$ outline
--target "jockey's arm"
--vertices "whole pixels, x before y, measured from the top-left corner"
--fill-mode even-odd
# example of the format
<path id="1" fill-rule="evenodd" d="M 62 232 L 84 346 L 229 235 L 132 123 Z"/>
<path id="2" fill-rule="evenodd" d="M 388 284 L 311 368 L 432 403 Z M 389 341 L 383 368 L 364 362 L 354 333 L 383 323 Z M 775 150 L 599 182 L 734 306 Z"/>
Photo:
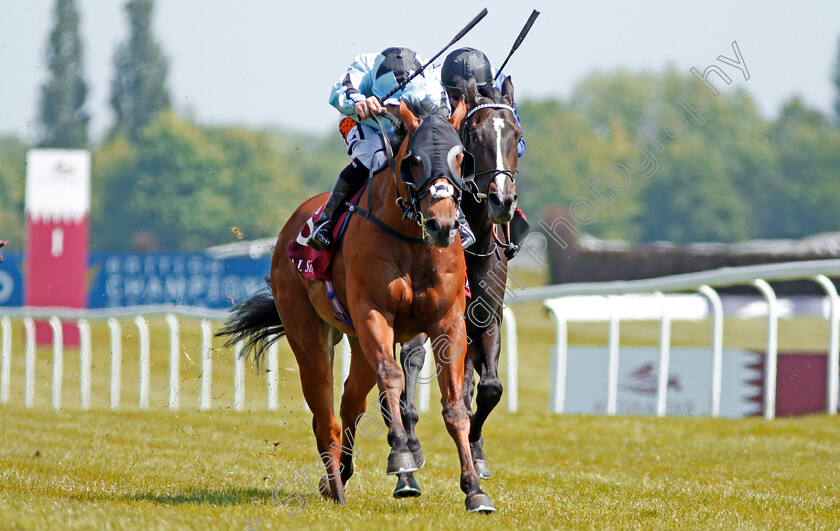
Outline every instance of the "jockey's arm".
<path id="1" fill-rule="evenodd" d="M 329 103 L 344 115 L 350 115 L 357 114 L 355 104 L 366 100 L 371 91 L 372 68 L 377 54 L 362 54 L 357 56 L 346 72 L 334 84 L 330 92 Z"/>

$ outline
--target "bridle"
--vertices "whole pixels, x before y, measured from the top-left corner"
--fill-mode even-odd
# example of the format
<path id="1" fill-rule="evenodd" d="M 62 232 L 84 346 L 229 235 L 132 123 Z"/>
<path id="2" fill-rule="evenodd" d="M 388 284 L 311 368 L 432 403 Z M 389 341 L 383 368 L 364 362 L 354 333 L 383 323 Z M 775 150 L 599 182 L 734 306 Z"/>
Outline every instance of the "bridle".
<path id="1" fill-rule="evenodd" d="M 481 203 L 488 195 L 490 186 L 497 176 L 501 174 L 510 179 L 511 183 L 515 184 L 516 180 L 515 175 L 519 170 L 502 169 L 494 168 L 478 172 L 473 171 L 473 179 L 464 179 L 464 190 L 472 195 L 477 203 Z M 480 104 L 469 110 L 462 121 L 459 135 L 464 146 L 468 145 L 469 120 L 477 111 L 484 109 L 494 109 L 510 111 L 515 116 L 515 111 L 512 106 L 496 102 Z M 485 253 L 476 252 L 465 249 L 465 253 L 482 258 L 495 254 L 499 255 L 499 246 L 508 249 L 512 246 L 516 248 L 511 239 L 509 222 L 502 225 L 507 240 L 507 244 L 498 236 L 495 223 L 492 229 L 493 244 L 490 250 Z M 481 191 L 476 180 L 479 177 L 493 172 L 493 178 L 488 183 L 486 192 Z M 472 154 L 467 152 L 472 159 L 473 169 L 475 163 Z"/>
<path id="2" fill-rule="evenodd" d="M 472 179 L 464 179 L 464 189 L 471 194 L 478 203 L 487 197 L 490 185 L 496 177 L 501 174 L 510 179 L 511 183 L 515 184 L 515 175 L 519 170 L 502 169 L 494 168 L 478 172 L 472 172 Z M 466 146 L 469 140 L 467 136 L 469 129 L 468 125 L 470 117 L 478 111 L 484 109 L 490 108 L 510 111 L 515 117 L 515 111 L 513 107 L 502 103 L 485 103 L 473 107 L 465 116 L 462 122 L 459 135 L 462 143 Z M 487 191 L 483 192 L 480 189 L 476 181 L 477 177 L 491 173 L 494 173 L 494 178 L 487 184 Z M 470 152 L 469 156 L 473 159 L 472 163 L 474 169 L 474 158 Z"/>
<path id="3" fill-rule="evenodd" d="M 425 119 L 430 121 L 425 128 L 418 127 L 409 139 L 406 153 L 401 162 L 398 172 L 389 135 L 376 115 L 370 115 L 380 128 L 383 147 L 393 177 L 397 195 L 395 202 L 402 212 L 402 219 L 415 219 L 421 230 L 423 238 L 414 238 L 404 235 L 388 226 L 370 213 L 348 203 L 349 210 L 360 214 L 371 221 L 387 234 L 412 243 L 421 243 L 429 241 L 426 226 L 426 219 L 420 207 L 421 200 L 431 193 L 433 201 L 442 197 L 449 197 L 457 206 L 461 197 L 463 186 L 463 178 L 459 176 L 454 167 L 454 161 L 459 153 L 464 153 L 465 162 L 468 155 L 458 134 L 446 120 L 434 113 L 420 119 L 422 123 Z M 404 125 L 400 119 L 386 111 L 380 115 L 391 121 L 397 131 L 403 131 L 399 138 L 404 137 Z M 444 178 L 453 189 L 451 194 L 439 194 L 432 183 Z M 422 164 L 423 172 L 419 180 L 415 182 L 411 175 L 410 166 L 414 161 Z M 406 197 L 403 196 L 398 183 L 398 177 L 406 191 Z M 368 204 L 371 205 L 371 192 L 372 186 L 368 183 Z M 462 162 L 462 176 L 466 168 Z M 427 132 L 431 126 L 431 139 Z M 440 163 L 445 156 L 445 166 Z M 440 142 L 448 142 L 443 147 Z M 441 151 L 441 147 L 446 151 L 445 155 Z M 372 170 L 369 180 L 373 178 Z"/>

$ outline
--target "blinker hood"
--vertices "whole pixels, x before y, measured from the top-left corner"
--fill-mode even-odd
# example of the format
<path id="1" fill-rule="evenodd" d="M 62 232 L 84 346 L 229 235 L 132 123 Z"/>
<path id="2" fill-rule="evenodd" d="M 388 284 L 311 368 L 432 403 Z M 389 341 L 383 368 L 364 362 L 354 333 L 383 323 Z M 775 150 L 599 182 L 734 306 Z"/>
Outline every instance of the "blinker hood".
<path id="1" fill-rule="evenodd" d="M 474 161 L 471 154 L 465 151 L 458 134 L 452 126 L 440 115 L 433 114 L 423 118 L 419 126 L 411 136 L 409 140 L 406 156 L 401 163 L 400 174 L 402 181 L 416 190 L 424 190 L 432 181 L 443 178 L 447 180 L 460 192 L 464 180 L 472 180 L 474 176 Z M 422 164 L 423 172 L 419 180 L 415 182 L 410 171 L 412 161 L 416 161 Z M 454 165 L 457 154 L 464 153 L 460 177 Z"/>

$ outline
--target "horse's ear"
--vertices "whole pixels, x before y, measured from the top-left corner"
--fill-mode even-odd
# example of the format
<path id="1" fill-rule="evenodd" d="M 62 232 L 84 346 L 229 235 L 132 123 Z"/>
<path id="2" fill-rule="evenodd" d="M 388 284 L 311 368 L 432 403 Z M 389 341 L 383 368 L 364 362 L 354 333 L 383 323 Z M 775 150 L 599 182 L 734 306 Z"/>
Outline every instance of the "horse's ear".
<path id="1" fill-rule="evenodd" d="M 457 93 L 459 97 L 464 99 L 468 109 L 477 106 L 477 101 L 480 96 L 477 84 L 473 76 L 469 76 L 469 78 L 465 79 L 459 76 L 454 76 L 454 83 L 457 89 Z"/>
<path id="2" fill-rule="evenodd" d="M 412 135 L 419 125 L 419 119 L 413 114 L 404 101 L 400 100 L 400 104 L 399 113 L 401 119 L 405 125 L 408 135 Z"/>
<path id="3" fill-rule="evenodd" d="M 460 129 L 461 124 L 466 114 L 467 110 L 465 101 L 462 97 L 458 102 L 455 108 L 452 112 L 449 119 L 447 121 L 454 127 L 456 131 Z"/>
<path id="4" fill-rule="evenodd" d="M 470 76 L 467 81 L 466 86 L 465 95 L 465 99 L 467 104 L 471 109 L 477 105 L 477 101 L 480 96 L 477 84 L 474 77 Z"/>
<path id="5" fill-rule="evenodd" d="M 508 104 L 513 106 L 514 96 L 514 88 L 511 77 L 507 76 L 504 80 L 502 86 L 502 96 L 509 100 Z"/>

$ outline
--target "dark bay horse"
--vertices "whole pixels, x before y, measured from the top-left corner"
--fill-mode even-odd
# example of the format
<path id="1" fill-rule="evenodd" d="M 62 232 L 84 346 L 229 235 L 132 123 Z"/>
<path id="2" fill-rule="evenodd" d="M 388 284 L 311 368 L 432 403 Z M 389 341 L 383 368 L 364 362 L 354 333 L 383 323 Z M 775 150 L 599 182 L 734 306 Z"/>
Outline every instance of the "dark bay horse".
<path id="1" fill-rule="evenodd" d="M 466 217 L 476 236 L 477 242 L 465 251 L 468 277 L 472 295 L 467 304 L 466 321 L 468 348 L 465 366 L 463 399 L 471 417 L 470 444 L 475 468 L 481 479 L 490 479 L 490 469 L 483 450 L 482 427 L 489 414 L 500 401 L 503 389 L 498 373 L 501 341 L 500 329 L 507 276 L 507 258 L 500 248 L 508 234 L 503 234 L 503 225 L 511 221 L 516 205 L 515 175 L 518 161 L 517 148 L 521 135 L 513 110 L 513 83 L 507 77 L 501 91 L 482 88 L 480 93 L 473 79 L 459 85 L 469 111 L 460 126 L 460 137 L 466 148 L 475 158 L 475 180 L 465 184 L 466 191 L 461 204 Z M 414 430 L 418 417 L 415 402 L 415 388 L 425 357 L 425 336 L 421 335 L 403 346 L 400 357 L 406 379 L 404 421 L 408 431 L 409 446 L 418 460 L 422 460 L 422 452 Z M 394 497 L 418 496 L 421 492 L 412 473 L 399 474 Z M 476 412 L 471 412 L 476 371 L 480 375 L 476 398 Z"/>
<path id="2" fill-rule="evenodd" d="M 407 341 L 421 333 L 428 334 L 434 343 L 445 425 L 457 448 L 461 465 L 460 486 L 466 496 L 466 509 L 475 512 L 494 512 L 491 499 L 482 492 L 469 447 L 470 420 L 463 397 L 466 338 L 464 321 L 465 301 L 465 262 L 458 235 L 456 203 L 461 192 L 461 165 L 465 156 L 457 131 L 467 110 L 460 104 L 449 120 L 433 112 L 419 119 L 402 103 L 399 114 L 406 132 L 391 166 L 375 175 L 356 210 L 369 212 L 369 219 L 354 214 L 334 256 L 331 271 L 336 294 L 352 320 L 352 327 L 339 320 L 327 296 L 325 283 L 302 279 L 285 251 L 315 210 L 326 201 L 326 193 L 310 199 L 296 210 L 279 234 L 272 261 L 270 279 L 272 295 L 259 294 L 239 304 L 220 335 L 230 335 L 229 344 L 242 340 L 258 359 L 274 334 L 285 333 L 299 366 L 304 397 L 311 410 L 317 448 L 327 471 L 322 483 L 328 483 L 331 499 L 343 505 L 345 485 L 353 473 L 353 450 L 357 425 L 366 409 L 366 395 L 378 384 L 382 412 L 388 426 L 387 438 L 391 448 L 386 473 L 396 474 L 419 469 L 409 448 L 400 403 L 403 386 L 402 372 L 394 356 L 394 343 Z M 333 412 L 333 347 L 344 332 L 351 344 L 351 363 L 340 405 L 341 427 Z M 413 205 L 416 220 L 406 219 L 398 204 Z"/>

